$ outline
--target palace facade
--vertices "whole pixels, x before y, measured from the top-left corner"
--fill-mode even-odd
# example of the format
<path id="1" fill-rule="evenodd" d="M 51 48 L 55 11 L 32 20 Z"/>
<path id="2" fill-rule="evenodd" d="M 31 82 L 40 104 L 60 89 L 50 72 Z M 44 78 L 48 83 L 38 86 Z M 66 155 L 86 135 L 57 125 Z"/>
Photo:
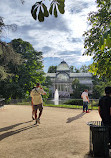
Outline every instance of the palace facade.
<path id="1" fill-rule="evenodd" d="M 92 74 L 90 73 L 74 73 L 73 71 L 73 73 L 70 71 L 70 67 L 68 65 L 65 61 L 62 61 L 57 67 L 56 73 L 47 73 L 46 76 L 49 76 L 52 82 L 53 86 L 51 88 L 52 94 L 52 96 L 57 88 L 59 92 L 59 96 L 62 97 L 70 97 L 70 95 L 73 91 L 72 90 L 72 82 L 76 79 L 78 79 L 81 85 L 82 84 L 87 85 L 91 90 L 93 85 L 92 82 Z"/>

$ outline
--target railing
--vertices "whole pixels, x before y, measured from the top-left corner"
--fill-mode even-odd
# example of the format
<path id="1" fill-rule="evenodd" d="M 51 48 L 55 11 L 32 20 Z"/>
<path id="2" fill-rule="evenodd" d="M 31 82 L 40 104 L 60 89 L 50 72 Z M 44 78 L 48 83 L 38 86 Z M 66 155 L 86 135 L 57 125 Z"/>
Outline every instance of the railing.
<path id="1" fill-rule="evenodd" d="M 27 98 L 29 99 L 11 99 L 9 102 L 9 104 L 14 104 L 26 102 L 31 102 L 31 98 Z"/>

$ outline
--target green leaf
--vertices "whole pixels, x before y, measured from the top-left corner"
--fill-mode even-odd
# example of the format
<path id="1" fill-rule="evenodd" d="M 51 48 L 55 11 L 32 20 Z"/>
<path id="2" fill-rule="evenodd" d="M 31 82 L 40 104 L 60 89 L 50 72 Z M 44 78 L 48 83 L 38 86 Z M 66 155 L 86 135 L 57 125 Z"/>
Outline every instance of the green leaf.
<path id="1" fill-rule="evenodd" d="M 41 6 L 39 12 L 38 16 L 38 20 L 41 22 L 45 21 L 44 20 L 44 15 L 42 11 Z"/>
<path id="2" fill-rule="evenodd" d="M 64 3 L 66 1 L 64 0 L 57 0 L 58 3 Z"/>
<path id="3" fill-rule="evenodd" d="M 44 16 L 47 17 L 49 16 L 49 13 L 46 6 L 42 3 L 42 6 L 44 10 Z"/>
<path id="4" fill-rule="evenodd" d="M 56 5 L 55 4 L 54 12 L 54 16 L 57 17 L 58 16 L 57 13 Z"/>
<path id="5" fill-rule="evenodd" d="M 59 11 L 61 14 L 64 14 L 65 11 L 64 8 L 65 7 L 64 0 L 57 0 L 58 3 L 57 4 Z"/>
<path id="6" fill-rule="evenodd" d="M 50 14 L 52 15 L 53 4 L 51 4 L 49 11 Z"/>
<path id="7" fill-rule="evenodd" d="M 38 7 L 38 5 L 33 5 L 31 11 L 32 17 L 36 20 L 37 19 L 37 15 L 36 15 Z"/>
<path id="8" fill-rule="evenodd" d="M 66 13 L 65 12 L 64 7 L 60 5 L 58 5 L 59 12 L 62 14 Z"/>

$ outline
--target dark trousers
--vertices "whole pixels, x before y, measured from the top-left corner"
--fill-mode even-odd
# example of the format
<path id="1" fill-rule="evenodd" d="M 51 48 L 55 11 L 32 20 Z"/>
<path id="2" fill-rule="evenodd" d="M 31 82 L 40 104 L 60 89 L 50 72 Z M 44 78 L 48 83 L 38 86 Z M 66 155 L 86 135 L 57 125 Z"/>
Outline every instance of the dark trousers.
<path id="1" fill-rule="evenodd" d="M 36 120 L 37 118 L 37 111 L 39 108 L 39 114 L 38 118 L 40 118 L 42 114 L 43 108 L 42 102 L 41 104 L 35 105 L 34 106 L 35 118 Z"/>
<path id="2" fill-rule="evenodd" d="M 83 110 L 84 112 L 86 108 L 86 112 L 88 109 L 88 102 L 86 101 L 87 102 L 83 101 Z"/>
<path id="3" fill-rule="evenodd" d="M 109 124 L 107 124 L 103 123 L 104 126 L 108 128 L 108 132 L 109 136 L 108 135 L 109 138 L 109 142 L 111 146 L 111 125 Z"/>

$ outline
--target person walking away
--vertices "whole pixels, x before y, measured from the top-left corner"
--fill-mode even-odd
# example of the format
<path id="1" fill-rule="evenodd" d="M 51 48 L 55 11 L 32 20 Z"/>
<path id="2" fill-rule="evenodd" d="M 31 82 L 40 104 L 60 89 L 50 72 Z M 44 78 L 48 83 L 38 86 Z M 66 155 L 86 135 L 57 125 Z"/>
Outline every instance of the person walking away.
<path id="1" fill-rule="evenodd" d="M 108 127 L 109 131 L 109 144 L 110 142 L 109 146 L 111 149 L 111 87 L 106 87 L 105 90 L 105 94 L 107 94 L 99 99 L 98 110 L 100 116 L 102 120 L 103 125 L 107 127 Z"/>
<path id="2" fill-rule="evenodd" d="M 89 99 L 88 95 L 88 91 L 89 90 L 85 89 L 81 96 L 81 97 L 83 100 L 83 111 L 84 113 L 86 109 L 86 113 L 89 113 L 88 107 Z"/>
<path id="3" fill-rule="evenodd" d="M 40 87 L 40 83 L 37 83 L 35 88 L 31 91 L 30 95 L 31 97 L 31 101 L 33 105 L 35 116 L 35 124 L 39 123 L 40 125 L 40 118 L 42 114 L 43 108 L 43 102 L 41 94 L 42 95 L 46 95 L 46 92 Z M 37 119 L 37 111 L 39 108 L 39 115 Z"/>

